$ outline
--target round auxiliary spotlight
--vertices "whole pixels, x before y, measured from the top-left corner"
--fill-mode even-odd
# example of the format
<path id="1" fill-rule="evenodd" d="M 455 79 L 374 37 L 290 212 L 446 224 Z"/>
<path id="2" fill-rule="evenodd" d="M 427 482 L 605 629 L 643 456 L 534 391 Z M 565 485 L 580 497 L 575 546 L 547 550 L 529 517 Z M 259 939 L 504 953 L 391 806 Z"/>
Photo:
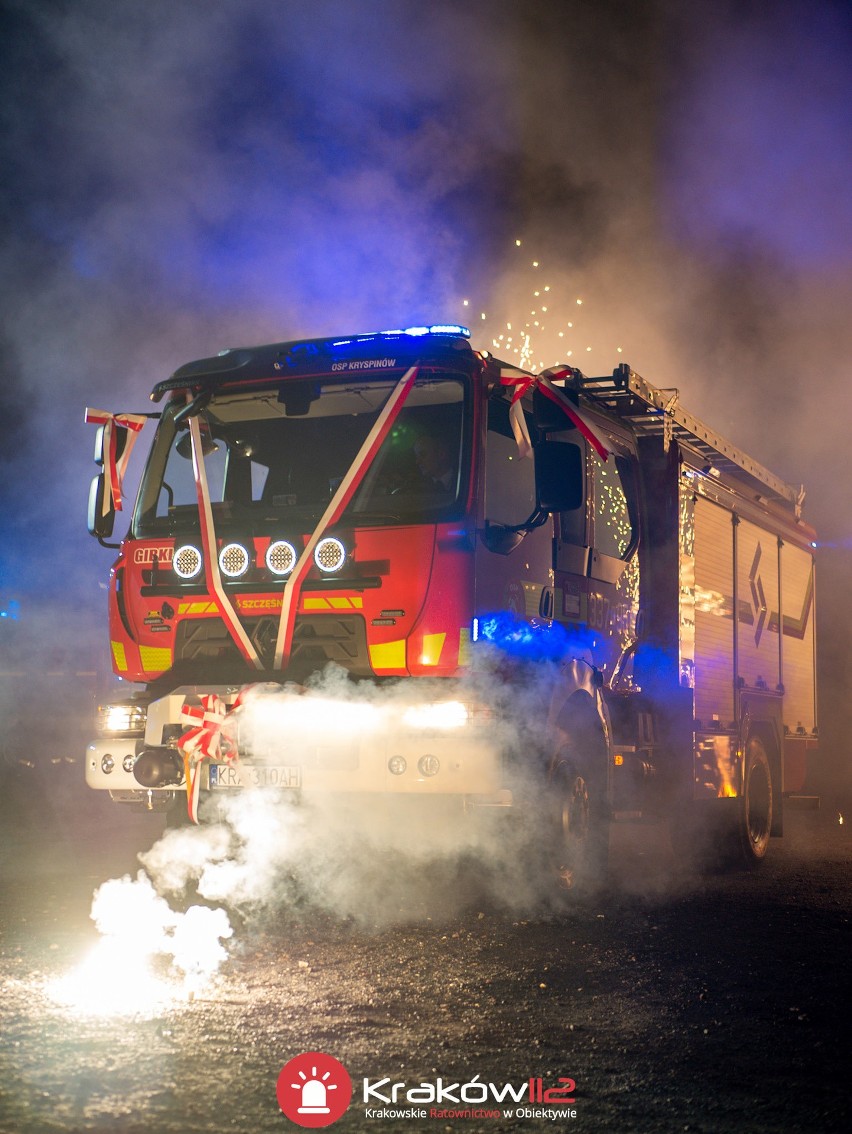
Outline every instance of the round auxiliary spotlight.
<path id="1" fill-rule="evenodd" d="M 219 556 L 219 566 L 222 573 L 229 578 L 237 578 L 245 574 L 250 564 L 250 558 L 249 553 L 245 547 L 238 543 L 230 543 L 222 547 Z"/>
<path id="2" fill-rule="evenodd" d="M 341 569 L 346 559 L 346 550 L 342 542 L 334 537 L 325 537 L 319 541 L 314 553 L 314 560 L 319 569 L 326 573 L 334 573 Z"/>
<path id="3" fill-rule="evenodd" d="M 265 557 L 266 566 L 271 573 L 280 576 L 288 575 L 293 569 L 297 561 L 297 555 L 294 546 L 286 540 L 278 540 L 270 544 Z"/>
<path id="4" fill-rule="evenodd" d="M 388 768 L 392 775 L 401 775 L 406 771 L 407 765 L 406 759 L 401 755 L 393 755 L 388 762 Z"/>
<path id="5" fill-rule="evenodd" d="M 431 777 L 436 775 L 440 769 L 440 762 L 437 756 L 428 754 L 420 757 L 418 761 L 418 769 L 423 777 Z"/>
<path id="6" fill-rule="evenodd" d="M 201 572 L 202 556 L 200 550 L 193 545 L 186 544 L 182 546 L 175 551 L 172 562 L 173 571 L 181 578 L 186 580 L 194 578 Z"/>

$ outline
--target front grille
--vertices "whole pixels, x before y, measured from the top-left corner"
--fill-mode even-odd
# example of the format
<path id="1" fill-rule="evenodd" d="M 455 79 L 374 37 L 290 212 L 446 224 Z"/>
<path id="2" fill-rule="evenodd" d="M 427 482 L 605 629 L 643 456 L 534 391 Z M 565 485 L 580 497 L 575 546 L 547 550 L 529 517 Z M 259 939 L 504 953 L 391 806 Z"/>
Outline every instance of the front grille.
<path id="1" fill-rule="evenodd" d="M 295 624 L 290 662 L 286 672 L 289 679 L 299 681 L 320 670 L 329 662 L 336 662 L 357 677 L 371 675 L 364 619 L 358 615 L 312 615 L 298 617 Z M 175 664 L 235 661 L 242 658 L 222 619 L 215 618 L 193 619 L 187 618 L 177 625 L 175 644 Z M 278 618 L 247 619 L 243 625 L 265 667 L 271 669 L 274 657 L 279 625 Z"/>

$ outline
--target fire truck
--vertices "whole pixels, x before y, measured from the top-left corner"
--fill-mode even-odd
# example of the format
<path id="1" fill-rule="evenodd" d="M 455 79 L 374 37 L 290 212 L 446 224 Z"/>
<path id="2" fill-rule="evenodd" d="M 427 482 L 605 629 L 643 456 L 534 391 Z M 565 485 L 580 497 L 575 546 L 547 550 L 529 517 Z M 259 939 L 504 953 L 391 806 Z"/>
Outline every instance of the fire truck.
<path id="1" fill-rule="evenodd" d="M 86 411 L 98 428 L 87 527 L 118 554 L 109 576 L 109 634 L 114 672 L 127 687 L 101 709 L 99 734 L 86 750 L 86 783 L 119 801 L 158 810 L 178 807 L 193 819 L 217 798 L 255 786 L 302 798 L 325 793 L 385 800 L 439 799 L 465 810 L 531 808 L 530 825 L 546 830 L 566 862 L 603 853 L 612 821 L 668 818 L 683 847 L 702 829 L 747 862 L 758 862 L 782 827 L 784 797 L 802 790 L 817 735 L 815 680 L 814 533 L 801 517 L 802 490 L 790 486 L 683 409 L 676 390 L 656 388 L 625 364 L 599 378 L 565 365 L 534 375 L 473 347 L 465 327 L 437 325 L 234 349 L 183 366 L 151 392 L 157 412 Z M 120 543 L 110 543 L 131 447 L 151 418 L 155 428 L 128 530 Z M 510 744 L 494 721 L 521 707 Z M 331 667 L 345 681 L 323 691 L 315 681 Z M 490 684 L 474 680 L 478 658 L 490 658 Z"/>

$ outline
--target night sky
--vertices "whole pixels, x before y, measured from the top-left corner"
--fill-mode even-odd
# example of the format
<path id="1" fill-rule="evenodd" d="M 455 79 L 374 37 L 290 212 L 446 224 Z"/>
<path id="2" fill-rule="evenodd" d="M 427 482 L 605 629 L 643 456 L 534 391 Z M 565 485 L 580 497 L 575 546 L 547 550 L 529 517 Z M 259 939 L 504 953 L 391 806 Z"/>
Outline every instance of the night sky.
<path id="1" fill-rule="evenodd" d="M 71 603 L 105 637 L 104 584 L 111 559 L 84 531 L 94 429 L 83 424 L 83 408 L 145 410 L 150 387 L 184 362 L 228 346 L 443 320 L 467 322 L 480 346 L 529 316 L 535 290 L 546 282 L 551 299 L 532 363 L 566 360 L 598 374 L 625 360 L 657 386 L 678 387 L 684 405 L 790 482 L 807 486 L 806 514 L 827 544 L 821 597 L 828 626 L 848 626 L 845 583 L 852 525 L 848 447 L 852 339 L 852 7 L 827 0 L 618 2 L 603 0 L 3 0 L 0 4 L 0 206 L 3 218 L 0 382 L 2 486 L 0 608 L 16 597 L 23 612 Z M 835 676 L 849 671 L 848 634 L 827 645 Z"/>

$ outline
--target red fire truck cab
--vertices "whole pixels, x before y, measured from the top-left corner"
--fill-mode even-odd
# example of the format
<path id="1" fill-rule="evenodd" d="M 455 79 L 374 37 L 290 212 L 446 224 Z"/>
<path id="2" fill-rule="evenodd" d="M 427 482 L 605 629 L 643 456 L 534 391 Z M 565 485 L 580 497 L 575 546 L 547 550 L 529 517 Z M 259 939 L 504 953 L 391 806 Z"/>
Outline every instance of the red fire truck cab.
<path id="1" fill-rule="evenodd" d="M 473 348 L 464 327 L 436 326 L 230 350 L 184 366 L 151 393 L 160 410 L 148 415 L 88 412 L 99 428 L 88 530 L 119 553 L 110 574 L 109 621 L 113 670 L 134 691 L 101 709 L 101 735 L 87 748 L 86 782 L 121 801 L 158 809 L 187 804 L 194 820 L 200 800 L 256 785 L 286 792 L 445 797 L 469 807 L 513 807 L 531 785 L 565 855 L 580 853 L 619 816 L 670 815 L 681 837 L 702 817 L 735 841 L 747 859 L 760 859 L 781 827 L 782 797 L 803 787 L 807 750 L 815 748 L 813 533 L 800 518 L 801 495 L 680 408 L 675 392 L 657 390 L 625 365 L 599 379 L 565 366 L 534 376 Z M 129 447 L 149 417 L 157 422 L 127 535 L 110 545 Z"/>

